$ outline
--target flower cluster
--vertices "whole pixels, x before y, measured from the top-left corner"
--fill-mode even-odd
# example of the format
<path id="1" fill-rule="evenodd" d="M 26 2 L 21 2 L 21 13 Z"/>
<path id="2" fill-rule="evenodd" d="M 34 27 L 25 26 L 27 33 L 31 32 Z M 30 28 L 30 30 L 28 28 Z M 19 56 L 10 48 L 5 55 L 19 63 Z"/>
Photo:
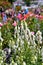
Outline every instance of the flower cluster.
<path id="1" fill-rule="evenodd" d="M 1 44 L 0 44 L 0 49 L 1 49 L 0 53 L 1 53 L 0 56 L 1 59 L 0 59 L 0 63 L 1 65 L 8 65 L 9 64 L 9 65 L 36 65 L 39 64 L 39 65 L 42 64 L 42 61 L 38 62 L 40 59 L 43 58 L 42 54 L 43 55 L 43 53 L 41 54 L 41 50 L 40 50 L 40 47 L 42 47 L 42 46 L 40 46 L 40 43 L 42 45 L 42 33 L 39 30 L 36 32 L 36 35 L 34 31 L 30 31 L 30 29 L 28 27 L 27 24 L 25 20 L 22 20 L 21 22 L 16 22 L 15 20 L 13 24 L 12 23 L 8 23 L 2 26 L 2 27 L 1 29 L 0 32 L 2 32 L 0 35 L 3 38 L 3 41 L 1 40 L 2 42 L 0 42 Z M 2 36 L 1 35 L 2 34 Z M 3 33 L 3 34 L 2 33 Z M 2 54 L 2 55 L 1 54 Z M 42 56 L 42 57 L 41 56 Z M 42 60 L 43 60 L 43 59 Z"/>

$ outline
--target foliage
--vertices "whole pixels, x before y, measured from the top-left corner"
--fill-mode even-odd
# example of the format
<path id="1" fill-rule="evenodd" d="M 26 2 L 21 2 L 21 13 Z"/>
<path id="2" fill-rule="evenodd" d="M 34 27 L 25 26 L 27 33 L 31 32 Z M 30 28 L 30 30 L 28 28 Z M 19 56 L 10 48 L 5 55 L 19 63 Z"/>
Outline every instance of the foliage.
<path id="1" fill-rule="evenodd" d="M 42 32 L 43 28 L 43 20 L 39 20 L 39 19 L 34 17 L 30 17 L 25 21 L 27 21 L 28 27 L 31 31 L 38 32 L 36 31 L 41 30 Z"/>
<path id="2" fill-rule="evenodd" d="M 30 4 L 30 0 L 24 0 L 24 1 L 27 5 L 28 7 Z"/>
<path id="3" fill-rule="evenodd" d="M 0 6 L 1 6 L 5 9 L 11 7 L 11 4 L 9 2 L 5 1 L 1 1 Z"/>
<path id="4" fill-rule="evenodd" d="M 12 5 L 12 2 L 15 2 L 17 0 L 8 0 Z"/>

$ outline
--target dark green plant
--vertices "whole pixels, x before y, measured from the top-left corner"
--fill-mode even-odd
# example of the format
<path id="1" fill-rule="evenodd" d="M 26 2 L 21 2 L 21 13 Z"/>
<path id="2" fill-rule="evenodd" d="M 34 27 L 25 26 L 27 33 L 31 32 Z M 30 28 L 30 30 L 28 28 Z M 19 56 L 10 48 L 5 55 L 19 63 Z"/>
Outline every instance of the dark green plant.
<path id="1" fill-rule="evenodd" d="M 12 2 L 15 2 L 17 0 L 8 0 L 12 5 Z"/>
<path id="2" fill-rule="evenodd" d="M 27 5 L 28 7 L 30 4 L 30 0 L 24 0 L 24 1 Z"/>

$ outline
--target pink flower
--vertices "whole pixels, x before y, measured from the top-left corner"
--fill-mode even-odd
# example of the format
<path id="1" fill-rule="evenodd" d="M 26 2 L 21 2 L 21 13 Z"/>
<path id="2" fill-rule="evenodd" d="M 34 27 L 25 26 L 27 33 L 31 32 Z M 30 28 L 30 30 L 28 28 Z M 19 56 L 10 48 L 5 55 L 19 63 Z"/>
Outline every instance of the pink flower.
<path id="1" fill-rule="evenodd" d="M 39 18 L 39 15 L 35 15 L 36 18 Z"/>
<path id="2" fill-rule="evenodd" d="M 18 14 L 17 18 L 20 20 L 22 20 L 22 14 Z"/>
<path id="3" fill-rule="evenodd" d="M 17 26 L 17 24 L 15 20 L 13 24 L 11 25 L 16 26 Z"/>
<path id="4" fill-rule="evenodd" d="M 39 17 L 40 20 L 43 20 L 43 16 L 41 14 Z"/>
<path id="5" fill-rule="evenodd" d="M 23 19 L 26 20 L 26 18 Z"/>
<path id="6" fill-rule="evenodd" d="M 4 24 L 0 23 L 0 27 L 4 26 L 2 25 Z"/>
<path id="7" fill-rule="evenodd" d="M 31 32 L 32 35 L 34 35 L 34 32 Z"/>
<path id="8" fill-rule="evenodd" d="M 30 17 L 34 15 L 33 13 L 29 15 L 31 16 Z"/>

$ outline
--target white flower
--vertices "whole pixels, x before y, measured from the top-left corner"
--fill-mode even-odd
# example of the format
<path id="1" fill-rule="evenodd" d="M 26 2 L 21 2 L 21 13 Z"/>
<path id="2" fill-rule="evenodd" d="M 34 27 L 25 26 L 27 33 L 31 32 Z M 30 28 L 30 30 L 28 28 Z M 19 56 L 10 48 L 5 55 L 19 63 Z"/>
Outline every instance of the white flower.
<path id="1" fill-rule="evenodd" d="M 22 35 L 22 39 L 24 39 L 24 35 Z"/>
<path id="2" fill-rule="evenodd" d="M 42 61 L 43 63 L 43 46 L 41 50 Z"/>
<path id="3" fill-rule="evenodd" d="M 0 64 L 1 65 L 1 62 Z"/>
<path id="4" fill-rule="evenodd" d="M 28 45 L 30 45 L 30 42 L 28 42 Z"/>
<path id="5" fill-rule="evenodd" d="M 3 42 L 3 38 L 1 36 L 0 40 Z"/>
<path id="6" fill-rule="evenodd" d="M 19 33 L 17 31 L 17 37 L 19 37 Z"/>
<path id="7" fill-rule="evenodd" d="M 20 47 L 18 49 L 20 52 Z"/>
<path id="8" fill-rule="evenodd" d="M 42 42 L 42 34 L 39 30 L 36 34 L 36 38 L 37 42 L 41 44 Z"/>
<path id="9" fill-rule="evenodd" d="M 0 38 L 1 36 L 1 31 L 0 33 Z"/>
<path id="10" fill-rule="evenodd" d="M 18 46 L 14 45 L 13 47 L 14 49 L 18 48 Z"/>
<path id="11" fill-rule="evenodd" d="M 43 34 L 39 31 L 37 31 L 36 36 L 38 35 L 42 35 Z"/>
<path id="12" fill-rule="evenodd" d="M 1 31 L 0 33 L 0 39 L 3 43 L 3 38 L 1 36 Z"/>
<path id="13" fill-rule="evenodd" d="M 23 62 L 23 65 L 26 65 L 26 62 Z"/>
<path id="14" fill-rule="evenodd" d="M 0 44 L 2 47 L 2 41 Z"/>
<path id="15" fill-rule="evenodd" d="M 17 56 L 16 54 L 16 58 L 19 58 L 18 54 Z"/>
<path id="16" fill-rule="evenodd" d="M 20 30 L 20 27 L 18 27 L 18 30 Z"/>
<path id="17" fill-rule="evenodd" d="M 1 63 L 3 63 L 3 60 L 1 60 Z"/>
<path id="18" fill-rule="evenodd" d="M 8 51 L 10 54 L 11 50 L 10 47 Z"/>
<path id="19" fill-rule="evenodd" d="M 7 10 L 4 12 L 8 14 L 10 12 Z"/>
<path id="20" fill-rule="evenodd" d="M 17 65 L 17 63 L 14 63 L 14 65 Z"/>
<path id="21" fill-rule="evenodd" d="M 19 38 L 17 38 L 17 42 L 19 43 Z"/>
<path id="22" fill-rule="evenodd" d="M 37 56 L 35 56 L 35 60 L 37 60 Z"/>

